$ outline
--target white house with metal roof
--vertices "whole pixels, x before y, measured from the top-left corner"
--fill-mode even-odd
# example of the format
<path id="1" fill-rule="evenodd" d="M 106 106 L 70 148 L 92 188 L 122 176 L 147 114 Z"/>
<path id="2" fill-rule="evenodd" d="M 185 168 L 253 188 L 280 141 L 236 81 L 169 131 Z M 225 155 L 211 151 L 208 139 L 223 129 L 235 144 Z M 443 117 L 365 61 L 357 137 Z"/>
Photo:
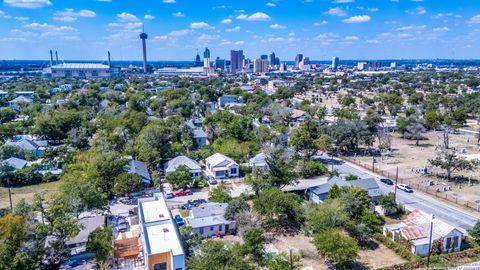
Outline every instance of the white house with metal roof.
<path id="1" fill-rule="evenodd" d="M 385 236 L 389 236 L 394 241 L 398 241 L 399 239 L 403 239 L 412 243 L 411 248 L 411 252 L 419 256 L 427 256 L 430 245 L 430 230 L 432 230 L 432 243 L 439 242 L 441 243 L 440 247 L 443 252 L 449 252 L 458 251 L 461 249 L 463 233 L 458 229 L 453 226 L 418 209 L 416 209 L 409 213 L 405 219 L 400 223 L 385 226 L 383 232 Z M 432 247 L 437 245 L 432 244 Z"/>
<path id="2" fill-rule="evenodd" d="M 268 165 L 266 161 L 266 154 L 263 152 L 261 152 L 249 160 L 248 165 L 252 170 L 266 170 L 268 169 Z"/>
<path id="3" fill-rule="evenodd" d="M 207 203 L 197 207 L 193 207 L 190 212 L 190 216 L 187 220 L 190 227 L 192 227 L 194 233 L 202 235 L 203 237 L 207 237 L 224 235 L 230 231 L 235 229 L 236 225 L 235 221 L 230 220 L 226 220 L 224 217 L 225 211 L 228 206 L 228 203 Z"/>
<path id="4" fill-rule="evenodd" d="M 164 198 L 161 193 L 156 193 L 152 198 L 138 199 L 138 206 L 140 233 L 142 244 L 142 251 L 145 264 L 144 269 L 149 270 L 167 269 L 178 270 L 185 270 L 185 255 L 182 244 L 180 234 L 176 225 L 167 206 Z"/>
<path id="5" fill-rule="evenodd" d="M 366 179 L 351 180 L 347 180 L 343 177 L 336 176 L 331 178 L 324 184 L 314 187 L 308 189 L 309 196 L 311 201 L 318 203 L 320 203 L 326 200 L 328 193 L 332 187 L 332 186 L 336 185 L 339 187 L 347 186 L 345 187 L 358 187 L 363 188 L 367 190 L 369 195 L 372 199 L 372 201 L 376 201 L 376 198 L 383 194 L 376 180 L 372 178 Z"/>
<path id="6" fill-rule="evenodd" d="M 207 173 L 217 179 L 222 179 L 226 178 L 239 177 L 239 165 L 232 159 L 220 153 L 216 153 L 205 160 L 206 167 Z"/>
<path id="7" fill-rule="evenodd" d="M 14 157 L 11 157 L 1 162 L 1 164 L 6 165 L 12 167 L 16 169 L 22 169 L 26 167 L 28 163 L 28 161 Z"/>

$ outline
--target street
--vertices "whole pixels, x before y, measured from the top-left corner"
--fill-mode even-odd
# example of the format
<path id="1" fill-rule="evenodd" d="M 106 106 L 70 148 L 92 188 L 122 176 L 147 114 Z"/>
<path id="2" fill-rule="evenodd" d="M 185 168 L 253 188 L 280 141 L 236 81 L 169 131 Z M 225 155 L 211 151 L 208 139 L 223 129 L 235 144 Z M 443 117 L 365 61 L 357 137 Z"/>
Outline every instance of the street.
<path id="1" fill-rule="evenodd" d="M 419 209 L 440 219 L 458 228 L 465 232 L 469 228 L 475 225 L 475 224 L 479 219 L 478 215 L 475 215 L 463 210 L 445 203 L 423 194 L 414 191 L 414 193 L 407 193 L 397 189 L 397 201 L 405 205 L 408 210 Z M 360 177 L 361 178 L 375 178 L 383 192 L 386 193 L 394 192 L 394 186 L 389 186 L 379 181 L 379 179 L 383 177 L 367 170 L 339 159 L 332 159 L 329 157 L 318 157 L 317 160 L 321 161 L 331 166 L 341 174 L 346 175 L 352 174 Z"/>

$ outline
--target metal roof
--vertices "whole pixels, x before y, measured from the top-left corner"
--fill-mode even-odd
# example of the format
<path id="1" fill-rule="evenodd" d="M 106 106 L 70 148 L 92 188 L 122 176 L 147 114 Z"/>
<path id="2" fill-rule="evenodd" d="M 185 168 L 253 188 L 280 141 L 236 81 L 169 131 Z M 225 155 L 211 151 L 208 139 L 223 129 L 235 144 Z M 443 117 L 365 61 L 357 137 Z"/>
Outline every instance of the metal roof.
<path id="1" fill-rule="evenodd" d="M 174 172 L 180 165 L 184 165 L 185 166 L 190 170 L 201 171 L 201 167 L 198 162 L 185 156 L 178 156 L 169 161 L 165 164 L 165 172 L 168 173 Z"/>

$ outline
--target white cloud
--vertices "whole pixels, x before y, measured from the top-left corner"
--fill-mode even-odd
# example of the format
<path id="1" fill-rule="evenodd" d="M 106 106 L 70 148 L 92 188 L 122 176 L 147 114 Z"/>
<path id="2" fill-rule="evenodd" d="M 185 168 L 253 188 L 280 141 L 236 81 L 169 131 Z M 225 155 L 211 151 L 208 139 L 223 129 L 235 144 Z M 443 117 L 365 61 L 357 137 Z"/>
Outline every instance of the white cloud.
<path id="1" fill-rule="evenodd" d="M 467 22 L 470 24 L 480 24 L 480 14 L 474 16 Z"/>
<path id="2" fill-rule="evenodd" d="M 198 38 L 199 41 L 207 42 L 213 40 L 219 39 L 220 37 L 220 35 L 213 35 L 205 34 L 201 34 Z"/>
<path id="3" fill-rule="evenodd" d="M 414 9 L 416 10 L 409 10 L 406 12 L 413 15 L 417 14 L 415 15 L 423 15 L 427 13 L 427 11 L 423 6 L 419 6 Z"/>
<path id="4" fill-rule="evenodd" d="M 319 26 L 328 24 L 329 23 L 325 20 L 321 20 L 323 21 L 313 23 L 314 26 Z"/>
<path id="5" fill-rule="evenodd" d="M 270 25 L 270 28 L 275 29 L 285 29 L 286 27 L 286 26 L 278 24 L 274 24 Z"/>
<path id="6" fill-rule="evenodd" d="M 354 0 L 336 0 L 332 2 L 334 3 L 338 3 L 342 4 L 343 3 L 352 3 L 356 1 Z"/>
<path id="7" fill-rule="evenodd" d="M 334 7 L 336 8 L 331 8 L 327 11 L 323 13 L 325 14 L 337 16 L 346 16 L 346 13 L 342 8 L 338 7 Z"/>
<path id="8" fill-rule="evenodd" d="M 125 12 L 121 12 L 123 13 L 117 14 L 117 19 L 123 22 L 135 22 L 140 20 L 134 15 L 130 13 Z"/>
<path id="9" fill-rule="evenodd" d="M 379 10 L 379 8 L 367 8 L 367 11 L 372 12 L 378 12 Z"/>
<path id="10" fill-rule="evenodd" d="M 62 11 L 58 11 L 54 13 L 54 20 L 69 22 L 76 21 L 78 17 L 81 17 L 92 18 L 96 17 L 96 13 L 94 11 L 88 10 L 81 10 L 77 12 L 76 13 L 74 9 L 68 8 Z"/>
<path id="11" fill-rule="evenodd" d="M 22 21 L 26 21 L 30 19 L 29 17 L 19 16 L 13 17 L 14 20 Z"/>
<path id="12" fill-rule="evenodd" d="M 176 12 L 172 14 L 174 17 L 185 17 L 185 14 L 179 11 L 180 12 Z"/>
<path id="13" fill-rule="evenodd" d="M 273 38 L 269 38 L 268 41 L 271 42 L 278 42 L 285 41 L 285 38 L 281 37 L 271 37 Z"/>
<path id="14" fill-rule="evenodd" d="M 362 23 L 369 22 L 371 19 L 371 17 L 367 15 L 359 15 L 357 16 L 353 16 L 343 20 L 344 23 Z"/>
<path id="15" fill-rule="evenodd" d="M 189 35 L 189 34 L 193 31 L 189 29 L 182 29 L 184 30 L 179 30 L 171 31 L 168 35 L 173 37 L 177 37 Z"/>
<path id="16" fill-rule="evenodd" d="M 193 29 L 212 29 L 213 27 L 208 24 L 209 23 L 203 22 L 194 22 L 190 24 L 190 27 Z"/>
<path id="17" fill-rule="evenodd" d="M 52 5 L 51 1 L 47 0 L 4 0 L 4 3 L 9 6 L 23 8 L 41 8 L 43 7 Z"/>
<path id="18" fill-rule="evenodd" d="M 78 30 L 70 26 L 62 26 L 52 25 L 45 23 L 39 23 L 35 22 L 33 23 L 23 25 L 23 27 L 34 31 L 39 34 L 41 38 L 50 37 L 59 37 L 65 40 L 79 40 L 78 34 Z"/>
<path id="19" fill-rule="evenodd" d="M 370 39 L 365 41 L 367 42 L 365 43 L 374 44 L 378 44 L 381 42 L 375 39 Z"/>
<path id="20" fill-rule="evenodd" d="M 347 41 L 358 41 L 359 39 L 359 37 L 357 36 L 348 36 L 344 37 L 344 40 Z"/>
<path id="21" fill-rule="evenodd" d="M 266 6 L 272 7 L 276 7 L 276 4 L 271 2 L 269 2 L 265 4 L 267 5 Z"/>
<path id="22" fill-rule="evenodd" d="M 243 41 L 237 41 L 233 44 L 238 45 L 242 45 L 246 43 Z"/>
<path id="23" fill-rule="evenodd" d="M 426 28 L 426 25 L 409 25 L 407 26 L 403 26 L 399 28 L 395 29 L 398 31 L 418 31 L 422 30 Z"/>
<path id="24" fill-rule="evenodd" d="M 242 14 L 241 14 L 238 16 L 237 17 L 238 20 L 255 21 L 267 21 L 271 19 L 270 16 L 262 12 L 257 12 L 250 15 Z"/>
<path id="25" fill-rule="evenodd" d="M 450 29 L 447 27 L 437 27 L 432 29 L 434 30 L 432 31 L 437 32 L 448 32 Z"/>
<path id="26" fill-rule="evenodd" d="M 144 14 L 144 19 L 147 20 L 151 20 L 155 19 L 155 16 L 154 16 L 150 14 L 146 14 L 145 16 Z"/>
<path id="27" fill-rule="evenodd" d="M 233 21 L 229 18 L 225 18 L 227 19 L 224 19 L 220 22 L 223 24 L 228 24 L 232 22 Z"/>
<path id="28" fill-rule="evenodd" d="M 235 26 L 235 27 L 224 30 L 227 32 L 235 32 L 240 30 L 242 28 L 239 26 Z"/>
<path id="29" fill-rule="evenodd" d="M 163 3 L 172 4 L 176 3 L 176 0 L 163 0 Z"/>

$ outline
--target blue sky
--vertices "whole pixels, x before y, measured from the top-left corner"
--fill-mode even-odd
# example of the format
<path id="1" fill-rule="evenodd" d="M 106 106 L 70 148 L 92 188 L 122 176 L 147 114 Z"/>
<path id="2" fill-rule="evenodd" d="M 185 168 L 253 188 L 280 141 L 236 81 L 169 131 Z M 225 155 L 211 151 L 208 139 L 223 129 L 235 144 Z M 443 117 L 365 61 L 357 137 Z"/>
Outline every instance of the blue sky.
<path id="1" fill-rule="evenodd" d="M 47 59 L 49 49 L 58 50 L 62 60 L 106 59 L 106 50 L 111 50 L 113 60 L 141 60 L 141 48 L 138 36 L 143 24 L 148 35 L 148 60 L 192 60 L 198 47 L 200 53 L 206 45 L 210 48 L 213 57 L 229 57 L 230 49 L 243 49 L 247 57 L 256 58 L 273 50 L 283 60 L 292 60 L 298 52 L 317 60 L 328 60 L 335 55 L 343 59 L 461 58 L 480 59 L 480 1 L 475 0 L 257 0 L 52 0 L 1 0 L 0 9 L 0 59 Z"/>

